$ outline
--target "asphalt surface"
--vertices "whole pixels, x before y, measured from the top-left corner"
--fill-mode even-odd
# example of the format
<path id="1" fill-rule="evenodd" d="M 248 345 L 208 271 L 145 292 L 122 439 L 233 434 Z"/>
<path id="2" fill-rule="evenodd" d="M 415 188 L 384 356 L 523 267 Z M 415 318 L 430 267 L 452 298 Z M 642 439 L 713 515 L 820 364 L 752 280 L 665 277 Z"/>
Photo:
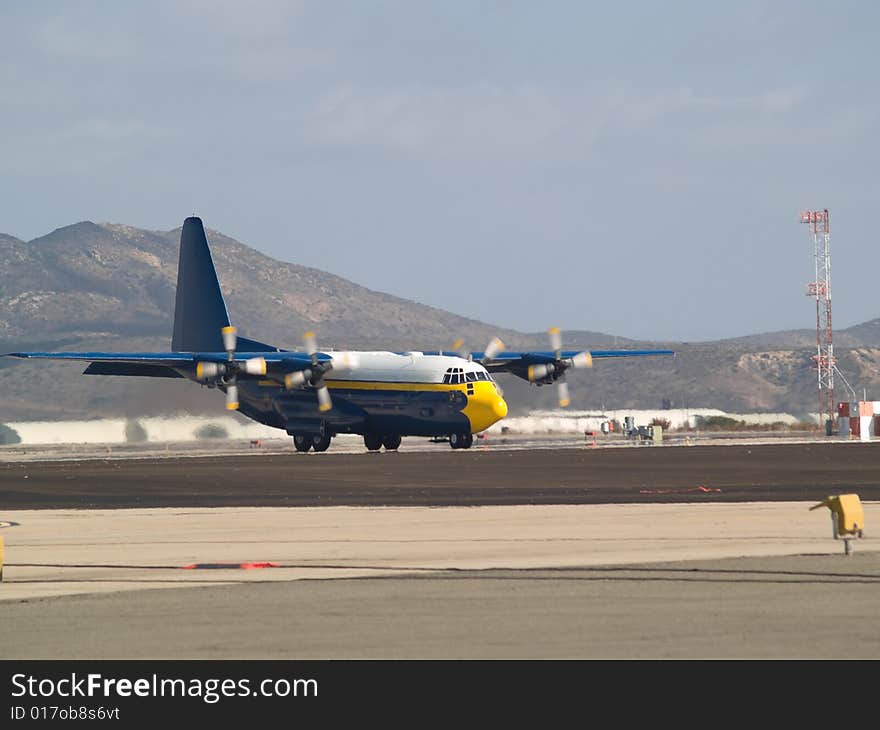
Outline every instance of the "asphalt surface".
<path id="1" fill-rule="evenodd" d="M 833 493 L 857 492 L 871 515 L 880 496 L 880 443 L 828 443 L 572 448 L 505 451 L 486 449 L 350 454 L 262 454 L 0 463 L 0 519 L 19 520 L 22 526 L 6 528 L 9 587 L 23 570 L 59 571 L 59 575 L 29 579 L 34 587 L 75 579 L 82 566 L 68 564 L 83 538 L 67 534 L 71 519 L 51 510 L 184 507 L 444 506 L 585 504 L 616 511 L 628 503 L 666 503 L 676 512 L 658 523 L 666 532 L 641 546 L 646 529 L 629 516 L 609 523 L 621 533 L 609 545 L 632 548 L 638 562 L 566 565 L 553 569 L 448 569 L 415 574 L 265 582 L 208 574 L 228 584 L 3 600 L 0 640 L 6 658 L 508 658 L 663 659 L 880 658 L 880 635 L 876 630 L 876 608 L 880 603 L 880 551 L 874 549 L 871 520 L 853 555 L 844 556 L 841 542 L 832 540 L 826 517 L 806 508 Z M 773 545 L 774 528 L 753 530 L 763 502 L 792 502 L 796 513 L 779 527 L 816 535 L 809 548 L 783 554 L 700 558 L 715 532 L 753 540 Z M 277 546 L 300 552 L 310 548 L 324 562 L 338 562 L 341 553 L 358 559 L 370 545 L 399 547 L 401 559 L 421 561 L 434 543 L 421 533 L 387 544 L 355 525 L 357 542 L 331 540 L 339 520 L 333 511 L 316 510 L 316 529 L 329 543 L 304 541 L 303 532 L 291 531 Z M 150 561 L 156 549 L 176 550 L 167 535 L 183 514 L 171 509 L 167 523 L 144 521 L 158 548 L 123 530 L 102 561 L 119 562 L 123 550 L 134 550 Z M 21 541 L 33 517 L 15 510 L 42 510 L 58 524 L 57 544 L 34 545 L 36 568 L 25 568 Z M 503 565 L 511 562 L 511 547 L 483 539 L 480 526 L 467 546 Z M 744 514 L 697 524 L 699 504 L 727 503 Z M 233 549 L 236 543 L 232 530 L 213 543 L 196 530 L 191 537 L 199 549 Z M 672 544 L 691 539 L 695 559 L 670 561 L 658 556 Z M 559 525 L 548 521 L 540 534 L 520 533 L 513 545 L 528 551 L 528 539 L 554 539 Z M 101 586 L 103 565 L 93 565 L 94 585 Z M 512 529 L 506 519 L 486 526 Z M 467 511 L 470 518 L 478 521 L 480 510 Z"/>
<path id="2" fill-rule="evenodd" d="M 56 599 L 2 604 L 5 658 L 77 659 L 82 658 L 329 659 L 880 659 L 880 635 L 876 630 L 877 605 L 880 600 L 880 552 L 863 552 L 847 558 L 827 554 L 642 565 L 511 571 L 464 571 L 399 577 L 316 580 L 70 596 Z"/>
<path id="3" fill-rule="evenodd" d="M 323 454 L 272 453 L 256 455 L 20 462 L 0 463 L 0 503 L 8 509 L 245 506 L 426 506 L 781 501 L 821 500 L 832 493 L 856 491 L 863 500 L 880 500 L 880 443 L 829 443 L 771 444 L 716 446 L 649 446 L 625 448 L 569 448 L 514 451 L 472 450 L 454 452 L 440 444 L 436 451 Z"/>

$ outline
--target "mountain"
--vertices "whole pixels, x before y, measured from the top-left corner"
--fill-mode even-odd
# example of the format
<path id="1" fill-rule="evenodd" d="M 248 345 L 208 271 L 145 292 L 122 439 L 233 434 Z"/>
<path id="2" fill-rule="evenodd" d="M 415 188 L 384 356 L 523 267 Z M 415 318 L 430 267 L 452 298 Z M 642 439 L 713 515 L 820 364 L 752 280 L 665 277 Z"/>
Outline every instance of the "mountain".
<path id="1" fill-rule="evenodd" d="M 180 230 L 152 231 L 117 224 L 83 221 L 28 242 L 0 233 L 0 352 L 28 349 L 104 350 L 166 350 L 170 348 Z M 240 242 L 209 228 L 208 236 L 231 319 L 242 335 L 295 350 L 304 331 L 316 330 L 321 347 L 340 349 L 436 350 L 449 348 L 461 336 L 473 349 L 481 349 L 496 334 L 512 349 L 547 348 L 546 333 L 525 333 L 498 327 L 364 287 L 324 271 L 273 259 Z M 815 350 L 815 331 L 806 329 L 700 343 L 642 342 L 591 331 L 565 331 L 566 348 L 669 347 L 679 352 L 675 358 L 597 361 L 592 370 L 569 374 L 573 408 L 658 408 L 665 402 L 672 406 L 715 407 L 734 412 L 779 411 L 806 415 L 817 408 L 816 378 L 809 357 Z M 81 376 L 81 364 L 0 359 L 0 386 L 4 395 L 0 421 L 150 415 L 179 411 L 220 414 L 223 405 L 216 393 L 184 381 Z M 880 359 L 880 318 L 834 333 L 840 367 L 854 387 L 877 388 Z M 501 378 L 513 414 L 555 405 L 555 388 L 532 386 L 509 375 Z"/>

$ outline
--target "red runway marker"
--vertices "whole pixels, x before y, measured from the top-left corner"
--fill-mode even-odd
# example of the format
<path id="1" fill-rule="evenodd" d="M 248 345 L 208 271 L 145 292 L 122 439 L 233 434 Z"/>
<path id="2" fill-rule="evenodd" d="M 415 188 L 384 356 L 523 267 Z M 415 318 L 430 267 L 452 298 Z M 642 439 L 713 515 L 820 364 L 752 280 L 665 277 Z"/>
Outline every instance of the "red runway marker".
<path id="1" fill-rule="evenodd" d="M 715 492 L 721 492 L 721 488 L 708 488 L 702 485 L 692 488 L 670 489 L 646 490 L 640 490 L 640 494 L 670 494 L 679 493 L 700 492 L 704 493 Z"/>
<path id="2" fill-rule="evenodd" d="M 251 562 L 249 563 L 198 563 L 182 566 L 182 569 L 246 569 L 269 568 L 279 567 L 278 564 L 270 562 Z"/>

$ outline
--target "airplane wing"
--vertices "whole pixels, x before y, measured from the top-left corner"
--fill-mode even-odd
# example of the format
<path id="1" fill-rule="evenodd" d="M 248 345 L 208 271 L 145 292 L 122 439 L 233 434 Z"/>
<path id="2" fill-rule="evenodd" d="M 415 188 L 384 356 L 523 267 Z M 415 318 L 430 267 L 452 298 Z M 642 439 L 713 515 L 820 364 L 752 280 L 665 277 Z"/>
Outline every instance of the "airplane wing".
<path id="1" fill-rule="evenodd" d="M 483 352 L 468 352 L 462 339 L 458 339 L 453 345 L 454 352 L 461 357 L 478 361 L 490 372 L 508 372 L 537 384 L 551 383 L 563 378 L 565 371 L 570 368 L 578 369 L 592 366 L 594 359 L 629 357 L 660 356 L 675 356 L 675 351 L 667 349 L 568 350 L 562 350 L 562 333 L 558 327 L 551 327 L 548 332 L 551 350 L 518 351 L 510 351 L 498 337 L 493 338 Z"/>
<path id="2" fill-rule="evenodd" d="M 675 350 L 586 350 L 530 351 L 523 352 L 507 351 L 489 353 L 475 352 L 471 355 L 474 360 L 480 361 L 489 372 L 508 372 L 526 380 L 539 384 L 551 383 L 558 379 L 570 368 L 578 369 L 591 367 L 594 359 L 633 357 L 658 356 L 674 356 Z"/>
<path id="3" fill-rule="evenodd" d="M 568 387 L 564 377 L 567 369 L 578 369 L 592 367 L 593 359 L 657 356 L 675 356 L 674 350 L 561 350 L 516 352 L 503 350 L 497 345 L 492 351 L 471 353 L 471 357 L 475 360 L 480 361 L 489 372 L 507 372 L 537 385 L 556 384 L 558 392 L 558 402 L 561 407 L 567 407 L 570 402 Z"/>
<path id="4" fill-rule="evenodd" d="M 115 353 L 93 352 L 15 352 L 4 354 L 8 356 L 27 359 L 44 359 L 78 361 L 87 361 L 91 364 L 85 369 L 84 374 L 120 375 L 155 377 L 192 377 L 197 371 L 200 364 L 208 363 L 220 365 L 229 363 L 228 352 L 197 352 L 193 353 L 173 352 L 119 352 Z M 307 353 L 284 351 L 260 352 L 236 352 L 234 358 L 235 363 L 243 374 L 261 375 L 266 373 L 282 375 L 306 369 L 313 364 L 311 356 Z M 316 353 L 317 362 L 325 362 L 331 359 L 329 355 Z M 261 373 L 258 361 L 248 368 L 247 362 L 265 360 L 265 370 Z"/>
<path id="5" fill-rule="evenodd" d="M 47 359 L 91 362 L 83 374 L 154 377 L 184 377 L 206 384 L 215 384 L 225 391 L 227 409 L 235 410 L 239 408 L 237 383 L 239 378 L 269 378 L 288 388 L 307 385 L 316 388 L 320 411 L 331 409 L 329 391 L 322 378 L 333 366 L 332 357 L 317 350 L 313 332 L 306 333 L 305 340 L 308 352 L 296 352 L 283 350 L 252 340 L 237 337 L 236 328 L 228 325 L 221 329 L 222 341 L 226 351 L 170 352 L 15 352 L 4 355 L 27 359 Z M 240 343 L 247 348 L 244 352 L 236 349 Z"/>
<path id="6" fill-rule="evenodd" d="M 528 351 L 524 352 L 506 351 L 491 354 L 489 358 L 485 359 L 486 352 L 471 352 L 472 359 L 481 361 L 490 372 L 513 371 L 519 367 L 527 367 L 531 365 L 553 363 L 559 360 L 571 360 L 585 353 L 589 356 L 589 360 L 607 358 L 653 356 L 671 356 L 675 354 L 674 350 L 563 350 L 558 353 L 554 351 Z"/>

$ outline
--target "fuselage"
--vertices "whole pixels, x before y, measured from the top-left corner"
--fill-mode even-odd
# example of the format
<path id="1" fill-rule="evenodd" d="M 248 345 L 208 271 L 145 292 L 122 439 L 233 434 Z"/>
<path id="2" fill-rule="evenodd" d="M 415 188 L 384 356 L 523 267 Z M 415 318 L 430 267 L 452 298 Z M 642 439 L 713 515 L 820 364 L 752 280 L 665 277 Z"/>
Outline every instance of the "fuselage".
<path id="1" fill-rule="evenodd" d="M 317 410 L 315 391 L 307 387 L 288 390 L 276 381 L 264 379 L 239 384 L 240 412 L 257 421 L 286 430 L 290 433 L 337 433 L 414 435 L 427 436 L 480 433 L 507 415 L 507 406 L 494 379 L 480 363 L 453 356 L 423 354 L 418 352 L 396 353 L 381 351 L 324 351 L 332 360 L 333 367 L 323 379 L 332 397 L 333 408 L 323 414 Z"/>

